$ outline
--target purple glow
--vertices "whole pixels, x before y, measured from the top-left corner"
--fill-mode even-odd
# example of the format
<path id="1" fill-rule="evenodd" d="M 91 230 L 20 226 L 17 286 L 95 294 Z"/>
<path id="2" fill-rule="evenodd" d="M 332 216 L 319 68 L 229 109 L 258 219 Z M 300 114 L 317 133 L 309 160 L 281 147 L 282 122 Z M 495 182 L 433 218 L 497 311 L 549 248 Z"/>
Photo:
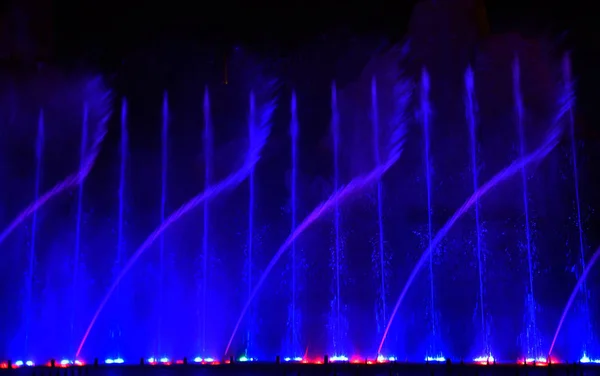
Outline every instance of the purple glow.
<path id="1" fill-rule="evenodd" d="M 155 229 L 135 252 L 117 276 L 105 295 L 86 330 L 84 335 L 78 347 L 75 358 L 78 357 L 88 337 L 91 330 L 105 306 L 123 278 L 145 251 L 160 237 L 163 232 L 179 219 L 205 201 L 213 198 L 225 192 L 234 188 L 247 178 L 251 170 L 260 158 L 260 154 L 269 136 L 271 127 L 270 122 L 271 115 L 274 110 L 274 101 L 267 104 L 262 112 L 261 122 L 254 128 L 250 136 L 251 140 L 250 145 L 253 147 L 248 150 L 246 159 L 242 167 L 218 183 L 194 197 L 176 210 L 162 223 Z"/>
<path id="2" fill-rule="evenodd" d="M 572 92 L 567 92 L 562 100 L 561 106 L 554 120 L 554 124 L 544 142 L 535 150 L 531 153 L 518 159 L 495 175 L 475 192 L 468 199 L 453 215 L 439 231 L 428 248 L 423 253 L 408 278 L 394 307 L 378 348 L 378 354 L 381 353 L 382 348 L 394 319 L 403 300 L 414 281 L 418 273 L 424 265 L 433 249 L 448 232 L 457 220 L 461 217 L 483 196 L 490 190 L 497 185 L 520 171 L 522 167 L 546 157 L 557 145 L 562 134 L 562 127 L 559 122 L 570 107 L 572 99 Z"/>

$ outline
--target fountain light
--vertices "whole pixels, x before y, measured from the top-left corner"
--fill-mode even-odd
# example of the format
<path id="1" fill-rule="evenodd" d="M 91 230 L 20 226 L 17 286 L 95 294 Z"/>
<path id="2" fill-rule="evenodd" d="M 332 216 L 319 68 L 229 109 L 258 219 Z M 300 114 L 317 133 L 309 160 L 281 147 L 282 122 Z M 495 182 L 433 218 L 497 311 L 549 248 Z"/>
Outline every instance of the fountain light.
<path id="1" fill-rule="evenodd" d="M 394 362 L 398 359 L 394 356 L 386 357 L 380 354 L 376 359 L 377 362 L 380 363 Z"/>
<path id="2" fill-rule="evenodd" d="M 426 362 L 446 362 L 446 358 L 443 356 L 441 355 L 437 355 L 439 356 L 427 356 L 425 359 Z"/>
<path id="3" fill-rule="evenodd" d="M 285 357 L 284 360 L 286 362 L 305 362 L 303 358 L 298 356 L 296 357 Z"/>
<path id="4" fill-rule="evenodd" d="M 590 358 L 585 352 L 582 357 L 580 359 L 580 363 L 587 364 L 591 363 L 596 364 L 600 364 L 600 359 L 596 358 Z"/>
<path id="5" fill-rule="evenodd" d="M 332 362 L 348 362 L 349 360 L 350 359 L 346 356 L 342 355 L 334 355 L 336 356 L 332 356 L 329 360 Z"/>
<path id="6" fill-rule="evenodd" d="M 473 359 L 473 362 L 478 363 L 476 364 L 487 365 L 492 364 L 496 362 L 496 359 L 491 354 L 489 355 L 484 355 L 477 357 Z"/>

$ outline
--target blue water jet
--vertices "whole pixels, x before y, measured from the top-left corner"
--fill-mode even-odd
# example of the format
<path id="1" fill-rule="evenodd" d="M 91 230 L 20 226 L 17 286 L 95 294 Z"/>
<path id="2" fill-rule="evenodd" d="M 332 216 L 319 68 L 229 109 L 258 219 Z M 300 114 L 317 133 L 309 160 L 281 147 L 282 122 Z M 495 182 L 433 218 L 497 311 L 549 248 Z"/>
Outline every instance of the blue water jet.
<path id="1" fill-rule="evenodd" d="M 474 74 L 472 69 L 468 66 L 465 76 L 466 98 L 466 117 L 469 128 L 471 156 L 471 165 L 473 184 L 473 191 L 477 192 L 479 188 L 478 177 L 477 149 L 476 130 L 477 125 L 475 116 L 476 108 L 476 104 L 474 84 Z M 487 328 L 485 316 L 484 293 L 484 285 L 483 281 L 484 267 L 484 262 L 482 252 L 482 233 L 479 200 L 476 200 L 474 205 L 476 228 L 476 249 L 479 286 L 479 304 L 480 308 L 482 337 L 483 355 L 487 357 L 491 356 L 491 350 L 489 344 Z"/>
<path id="2" fill-rule="evenodd" d="M 382 332 L 387 322 L 386 286 L 385 279 L 386 274 L 385 269 L 384 237 L 383 216 L 382 182 L 378 180 L 377 185 L 377 197 L 378 233 L 379 268 L 380 278 L 379 305 L 377 320 L 378 331 Z M 373 76 L 371 84 L 371 96 L 373 139 L 373 146 L 375 163 L 377 166 L 381 165 L 381 158 L 379 144 L 380 140 L 379 127 L 379 117 L 377 91 L 377 85 L 376 78 Z"/>
<path id="3" fill-rule="evenodd" d="M 248 225 L 247 244 L 246 253 L 247 251 L 246 266 L 247 296 L 249 298 L 253 288 L 252 276 L 253 272 L 253 246 L 254 218 L 255 184 L 254 180 L 255 166 L 251 167 L 249 177 L 249 190 L 248 213 Z M 255 119 L 256 113 L 254 92 L 251 91 L 249 99 L 249 113 L 248 124 L 250 148 L 252 150 L 254 141 L 251 136 L 253 131 L 255 128 Z M 251 354 L 252 352 L 252 331 L 254 328 L 254 314 L 253 307 L 250 307 L 250 311 L 248 321 L 248 325 L 246 333 L 246 355 Z"/>
<path id="4" fill-rule="evenodd" d="M 293 233 L 297 226 L 297 186 L 298 152 L 298 139 L 299 127 L 297 113 L 297 104 L 296 93 L 292 91 L 291 104 L 291 120 L 290 125 L 291 147 L 291 231 Z M 298 263 L 296 251 L 296 243 L 294 240 L 291 245 L 291 272 L 292 276 L 291 293 L 291 305 L 289 321 L 291 336 L 291 352 L 294 357 L 300 356 L 299 326 L 297 311 L 297 295 Z"/>
<path id="5" fill-rule="evenodd" d="M 75 234 L 74 261 L 73 265 L 72 298 L 72 307 L 70 329 L 71 340 L 70 344 L 74 343 L 75 337 L 76 315 L 78 295 L 81 243 L 82 216 L 83 214 L 83 203 L 84 183 L 82 181 L 78 188 L 77 199 L 76 225 Z M 80 147 L 80 170 L 85 169 L 86 155 L 86 146 L 88 135 L 88 119 L 89 113 L 87 103 L 85 103 L 83 107 L 83 116 L 81 136 Z"/>
<path id="6" fill-rule="evenodd" d="M 433 240 L 432 207 L 432 193 L 430 140 L 431 105 L 429 100 L 430 82 L 427 70 L 423 67 L 421 79 L 420 106 L 424 137 L 425 161 L 424 160 L 427 195 L 427 211 L 428 215 L 427 236 L 427 247 L 430 248 Z M 435 252 L 429 253 L 429 271 L 430 293 L 430 303 L 431 335 L 431 342 L 428 350 L 431 356 L 436 356 L 440 355 L 440 349 L 437 349 L 437 317 L 435 307 L 434 284 L 434 276 L 433 269 Z"/>
<path id="7" fill-rule="evenodd" d="M 530 221 L 528 190 L 526 166 L 523 165 L 520 170 L 522 183 L 523 202 L 525 218 L 526 244 L 528 266 L 529 280 L 529 290 L 527 294 L 526 331 L 526 336 L 528 357 L 537 359 L 539 354 L 538 351 L 537 326 L 536 319 L 536 303 L 534 293 L 534 285 L 533 281 L 534 265 Z M 518 57 L 515 57 L 513 64 L 513 79 L 514 101 L 518 132 L 520 157 L 523 158 L 526 153 L 526 149 L 524 129 L 524 107 L 522 95 L 520 87 L 520 67 Z"/>
<path id="8" fill-rule="evenodd" d="M 580 262 L 582 271 L 586 269 L 584 236 L 582 224 L 579 180 L 579 176 L 575 135 L 575 123 L 573 109 L 571 106 L 569 109 L 569 133 L 574 185 L 576 202 L 577 220 Z M 587 286 L 585 279 L 581 284 L 580 292 L 583 299 L 585 324 L 589 334 L 583 349 L 583 353 L 588 353 L 591 349 L 586 348 L 591 344 L 591 335 L 592 331 L 589 307 L 589 299 Z M 567 93 L 573 91 L 573 84 L 571 76 L 571 64 L 569 55 L 565 55 L 563 62 L 563 78 Z"/>
<path id="9" fill-rule="evenodd" d="M 33 287 L 35 270 L 36 248 L 38 214 L 36 210 L 32 215 L 30 247 L 28 258 L 28 271 L 26 283 L 26 287 L 25 326 L 25 354 L 29 355 L 29 342 L 31 331 L 31 313 L 33 309 Z M 44 136 L 44 114 L 42 109 L 39 114 L 36 141 L 36 164 L 34 190 L 34 202 L 39 199 L 43 160 Z"/>
<path id="10" fill-rule="evenodd" d="M 160 210 L 160 223 L 164 223 L 165 219 L 167 188 L 168 150 L 168 129 L 169 117 L 168 94 L 165 90 L 163 97 L 162 112 L 161 143 L 161 187 Z M 159 285 L 158 308 L 157 337 L 157 354 L 161 354 L 162 319 L 162 315 L 164 308 L 164 304 L 165 264 L 165 242 L 164 235 L 159 236 L 159 251 L 160 255 L 159 266 Z"/>
<path id="11" fill-rule="evenodd" d="M 127 113 L 128 111 L 127 100 L 123 97 L 121 107 L 120 128 L 121 132 L 120 149 L 119 187 L 118 190 L 118 212 L 117 235 L 117 255 L 114 267 L 114 276 L 118 275 L 123 266 L 123 264 L 126 259 L 124 234 L 125 212 L 126 173 L 128 146 Z M 121 332 L 122 330 L 120 321 L 117 321 L 116 334 L 115 336 L 118 340 L 116 346 L 120 347 Z M 119 290 L 116 291 L 118 302 L 119 300 Z M 117 354 L 121 352 L 117 348 Z"/>
<path id="12" fill-rule="evenodd" d="M 205 200 L 203 206 L 203 227 L 202 250 L 202 300 L 201 323 L 201 346 L 202 354 L 206 355 L 208 350 L 206 346 L 206 322 L 208 311 L 207 302 L 208 286 L 209 244 L 209 221 L 210 217 L 209 206 L 209 200 Z M 205 175 L 204 190 L 208 190 L 212 181 L 213 136 L 212 125 L 210 115 L 210 104 L 208 87 L 205 87 L 203 104 L 204 120 L 204 146 L 205 168 Z"/>
<path id="13" fill-rule="evenodd" d="M 334 202 L 334 235 L 335 239 L 333 256 L 334 266 L 334 297 L 332 309 L 334 310 L 333 315 L 334 325 L 333 338 L 333 343 L 334 355 L 345 355 L 342 351 L 343 336 L 342 321 L 341 286 L 341 267 L 342 249 L 340 229 L 340 207 L 337 198 Z M 339 155 L 340 133 L 339 122 L 340 124 L 340 117 L 337 100 L 337 91 L 335 83 L 332 83 L 331 92 L 331 108 L 332 112 L 331 129 L 333 138 L 334 192 L 338 191 L 340 185 L 339 168 Z"/>

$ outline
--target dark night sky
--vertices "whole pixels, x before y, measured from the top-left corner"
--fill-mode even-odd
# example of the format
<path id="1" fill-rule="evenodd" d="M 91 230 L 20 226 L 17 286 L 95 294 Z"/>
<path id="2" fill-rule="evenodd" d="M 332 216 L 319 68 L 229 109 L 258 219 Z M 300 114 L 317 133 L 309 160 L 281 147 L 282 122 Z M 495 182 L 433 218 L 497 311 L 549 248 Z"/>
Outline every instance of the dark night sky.
<path id="1" fill-rule="evenodd" d="M 383 36 L 393 41 L 402 40 L 416 0 L 381 1 L 290 0 L 286 1 L 265 0 L 255 1 L 228 0 L 215 2 L 173 1 L 164 2 L 101 0 L 78 1 L 70 0 L 7 0 L 0 7 L 0 64 L 20 65 L 38 60 L 59 62 L 68 66 L 74 63 L 96 66 L 106 73 L 115 72 L 129 54 L 135 50 L 174 40 L 203 45 L 207 43 L 226 54 L 235 45 L 241 45 L 261 55 L 272 57 L 284 56 L 297 47 L 332 32 L 342 32 L 346 35 L 372 35 Z M 600 81 L 596 71 L 600 63 L 600 29 L 594 2 L 589 0 L 484 0 L 491 33 L 518 32 L 527 37 L 549 36 L 559 50 L 573 50 L 575 76 L 579 79 L 578 92 L 588 98 L 593 98 Z M 436 0 L 441 1 L 470 1 L 466 0 Z"/>
<path id="2" fill-rule="evenodd" d="M 384 34 L 393 39 L 401 38 L 416 0 L 339 2 L 331 0 L 289 1 L 264 0 L 260 1 L 224 1 L 214 2 L 175 1 L 163 2 L 100 0 L 81 1 L 31 0 L 10 0 L 4 3 L 3 18 L 6 24 L 8 10 L 17 6 L 29 17 L 38 45 L 52 44 L 51 52 L 44 54 L 64 57 L 85 56 L 96 58 L 101 56 L 106 63 L 117 61 L 122 54 L 138 46 L 152 43 L 159 38 L 173 38 L 213 42 L 225 46 L 237 43 L 252 45 L 257 50 L 291 48 L 333 29 L 344 29 L 357 34 L 371 33 Z M 493 33 L 511 30 L 536 34 L 541 32 L 561 35 L 568 30 L 565 42 L 578 48 L 586 45 L 596 51 L 598 33 L 593 2 L 585 0 L 574 1 L 512 0 L 485 0 Z M 15 39 L 16 33 L 3 28 L 4 42 Z"/>

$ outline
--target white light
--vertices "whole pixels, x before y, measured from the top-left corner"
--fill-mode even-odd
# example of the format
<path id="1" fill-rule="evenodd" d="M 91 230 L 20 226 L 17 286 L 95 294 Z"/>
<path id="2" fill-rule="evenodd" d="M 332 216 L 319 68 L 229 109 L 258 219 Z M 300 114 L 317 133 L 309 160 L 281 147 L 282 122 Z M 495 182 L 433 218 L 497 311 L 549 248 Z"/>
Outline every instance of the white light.
<path id="1" fill-rule="evenodd" d="M 106 359 L 105 362 L 107 364 L 112 364 L 114 363 L 113 359 Z"/>
<path id="2" fill-rule="evenodd" d="M 293 360 L 299 362 L 303 361 L 303 358 L 301 357 L 294 357 Z"/>
<path id="3" fill-rule="evenodd" d="M 165 357 L 162 357 L 160 360 L 161 363 L 165 363 L 169 362 L 169 358 Z"/>
<path id="4" fill-rule="evenodd" d="M 34 362 L 30 360 L 25 362 L 26 366 L 30 366 L 28 367 L 34 366 Z"/>
<path id="5" fill-rule="evenodd" d="M 424 359 L 428 362 L 444 362 L 446 361 L 445 357 L 444 357 L 440 355 L 439 356 L 431 357 L 432 356 L 428 356 Z"/>
<path id="6" fill-rule="evenodd" d="M 19 360 L 15 362 L 14 365 L 18 367 L 24 366 L 22 365 L 24 364 L 23 361 Z"/>
<path id="7" fill-rule="evenodd" d="M 208 357 L 210 358 L 205 358 L 204 361 L 210 363 L 214 362 L 214 358 Z"/>
<path id="8" fill-rule="evenodd" d="M 147 359 L 148 363 L 156 363 L 156 358 L 152 357 Z"/>
<path id="9" fill-rule="evenodd" d="M 286 357 L 285 356 L 284 361 L 287 362 L 291 361 L 291 358 L 290 357 Z"/>
<path id="10" fill-rule="evenodd" d="M 61 361 L 61 365 L 67 365 L 71 363 L 69 360 L 64 359 Z"/>
<path id="11" fill-rule="evenodd" d="M 330 359 L 330 361 L 335 362 L 339 361 L 343 362 L 347 362 L 349 359 L 349 358 L 343 355 L 338 355 L 340 356 L 332 356 Z"/>
<path id="12" fill-rule="evenodd" d="M 197 363 L 200 363 L 204 360 L 200 357 L 196 357 L 192 360 Z"/>

